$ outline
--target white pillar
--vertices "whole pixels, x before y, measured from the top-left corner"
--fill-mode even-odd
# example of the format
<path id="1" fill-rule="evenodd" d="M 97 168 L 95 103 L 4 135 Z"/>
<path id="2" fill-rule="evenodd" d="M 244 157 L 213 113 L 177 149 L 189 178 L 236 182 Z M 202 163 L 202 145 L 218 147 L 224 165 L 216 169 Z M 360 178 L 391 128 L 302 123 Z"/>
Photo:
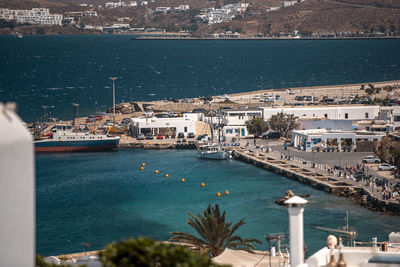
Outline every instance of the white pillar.
<path id="1" fill-rule="evenodd" d="M 290 238 L 290 265 L 293 267 L 302 266 L 304 263 L 304 249 L 303 218 L 304 206 L 308 201 L 300 197 L 296 196 L 284 202 L 289 206 L 288 210 L 289 214 Z"/>
<path id="2" fill-rule="evenodd" d="M 34 167 L 34 155 L 32 137 L 18 116 L 12 110 L 7 108 L 0 103 L 0 137 L 0 150 L 2 155 L 0 161 L 0 237 L 0 266 L 14 267 L 35 266 L 35 190 Z"/>

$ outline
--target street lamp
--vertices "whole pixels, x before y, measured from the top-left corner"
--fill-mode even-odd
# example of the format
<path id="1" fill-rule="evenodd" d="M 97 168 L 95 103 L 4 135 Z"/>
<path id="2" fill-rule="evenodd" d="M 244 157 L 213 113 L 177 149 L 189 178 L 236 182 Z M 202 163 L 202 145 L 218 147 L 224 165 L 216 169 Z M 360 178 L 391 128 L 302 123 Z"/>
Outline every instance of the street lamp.
<path id="1" fill-rule="evenodd" d="M 109 79 L 113 81 L 113 122 L 115 125 L 115 80 L 119 79 L 116 77 L 110 77 Z"/>

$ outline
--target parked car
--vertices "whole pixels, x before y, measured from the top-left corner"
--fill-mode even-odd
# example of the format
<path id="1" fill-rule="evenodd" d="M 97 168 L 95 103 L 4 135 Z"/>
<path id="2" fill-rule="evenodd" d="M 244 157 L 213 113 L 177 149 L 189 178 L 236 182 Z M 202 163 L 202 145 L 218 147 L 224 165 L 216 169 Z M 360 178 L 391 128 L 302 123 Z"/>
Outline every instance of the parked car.
<path id="1" fill-rule="evenodd" d="M 137 136 L 137 140 L 145 140 L 145 135 L 141 133 Z"/>
<path id="2" fill-rule="evenodd" d="M 204 135 L 198 135 L 196 139 L 197 140 L 199 141 L 203 139 L 206 135 L 202 134 Z"/>
<path id="3" fill-rule="evenodd" d="M 262 136 L 262 139 L 279 139 L 281 136 L 279 132 L 271 132 Z"/>
<path id="4" fill-rule="evenodd" d="M 184 138 L 185 137 L 183 132 L 179 132 L 177 138 Z"/>
<path id="5" fill-rule="evenodd" d="M 147 133 L 149 134 L 146 134 L 146 139 L 148 140 L 152 140 L 153 139 L 153 135 L 151 133 Z"/>
<path id="6" fill-rule="evenodd" d="M 395 166 L 385 163 L 383 163 L 379 165 L 378 168 L 379 171 L 393 171 L 397 169 Z"/>
<path id="7" fill-rule="evenodd" d="M 195 136 L 193 132 L 189 132 L 187 136 L 189 138 L 194 138 Z"/>
<path id="8" fill-rule="evenodd" d="M 164 138 L 163 134 L 158 134 L 157 137 L 157 139 L 164 139 Z"/>
<path id="9" fill-rule="evenodd" d="M 97 115 L 96 118 L 96 120 L 102 120 L 103 119 L 103 115 Z"/>
<path id="10" fill-rule="evenodd" d="M 362 162 L 365 163 L 381 163 L 381 162 L 380 158 L 378 158 L 372 155 L 368 155 L 368 156 L 363 157 Z"/>
<path id="11" fill-rule="evenodd" d="M 96 117 L 94 116 L 89 116 L 86 120 L 87 123 L 96 121 Z"/>

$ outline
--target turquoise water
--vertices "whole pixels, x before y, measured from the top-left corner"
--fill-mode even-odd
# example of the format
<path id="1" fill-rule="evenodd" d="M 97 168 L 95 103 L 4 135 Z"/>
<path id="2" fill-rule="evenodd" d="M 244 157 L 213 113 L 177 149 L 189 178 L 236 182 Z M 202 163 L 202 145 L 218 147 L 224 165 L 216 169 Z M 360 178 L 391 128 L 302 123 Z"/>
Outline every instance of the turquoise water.
<path id="1" fill-rule="evenodd" d="M 310 194 L 309 202 L 305 209 L 305 239 L 308 254 L 314 252 L 324 244 L 327 234 L 313 229 L 315 225 L 335 228 L 344 225 L 345 210 L 350 210 L 350 224 L 357 229 L 359 240 L 369 240 L 373 236 L 377 236 L 379 240 L 386 239 L 389 232 L 400 230 L 400 222 L 398 218 L 367 210 L 353 204 L 345 198 L 339 198 L 258 168 L 238 161 L 209 161 L 197 158 L 196 150 L 123 150 L 115 152 L 48 154 L 40 154 L 36 156 L 37 196 L 37 252 L 46 255 L 83 251 L 82 242 L 92 243 L 91 249 L 100 249 L 110 241 L 144 235 L 159 240 L 169 240 L 171 230 L 192 231 L 186 224 L 187 210 L 195 214 L 200 212 L 210 203 L 219 203 L 222 209 L 226 211 L 229 220 L 237 221 L 246 215 L 246 224 L 238 232 L 244 237 L 253 237 L 265 241 L 264 236 L 269 233 L 284 232 L 288 233 L 288 217 L 286 208 L 273 203 L 289 189 L 298 194 Z M 229 190 L 230 194 L 217 197 L 215 193 Z M 141 162 L 147 163 L 144 171 L 139 170 Z M 163 178 L 165 173 L 169 173 L 169 179 Z M 268 244 L 264 244 L 260 249 L 266 249 Z M 153 172 L 157 169 L 161 172 L 157 175 Z M 186 182 L 182 183 L 180 178 L 185 178 Z M 203 181 L 207 186 L 200 186 Z"/>
<path id="2" fill-rule="evenodd" d="M 0 102 L 13 101 L 18 103 L 20 116 L 27 121 L 32 121 L 43 117 L 46 105 L 51 116 L 67 119 L 72 119 L 72 104 L 74 100 L 74 87 L 79 87 L 80 116 L 96 112 L 95 101 L 98 109 L 103 110 L 112 106 L 112 93 L 110 76 L 118 76 L 116 95 L 117 102 L 130 101 L 132 88 L 133 100 L 149 100 L 169 98 L 195 97 L 213 94 L 215 89 L 216 94 L 240 92 L 262 89 L 352 83 L 362 83 L 400 79 L 400 40 L 319 40 L 244 41 L 228 40 L 221 41 L 205 40 L 131 40 L 129 36 L 100 35 L 96 36 L 63 36 L 25 36 L 21 39 L 10 36 L 0 36 Z"/>

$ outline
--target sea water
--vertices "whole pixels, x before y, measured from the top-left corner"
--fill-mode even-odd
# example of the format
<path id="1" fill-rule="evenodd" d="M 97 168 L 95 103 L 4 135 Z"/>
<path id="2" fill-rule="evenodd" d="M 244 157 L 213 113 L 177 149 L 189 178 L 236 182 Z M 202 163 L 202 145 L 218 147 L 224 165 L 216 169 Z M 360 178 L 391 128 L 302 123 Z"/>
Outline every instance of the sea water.
<path id="1" fill-rule="evenodd" d="M 72 119 L 75 87 L 78 91 L 79 115 L 90 115 L 98 110 L 103 111 L 112 106 L 112 81 L 108 78 L 116 75 L 116 103 L 122 102 L 191 97 L 240 92 L 263 89 L 326 85 L 394 80 L 400 79 L 400 40 L 238 40 L 131 40 L 131 36 L 99 35 L 73 36 L 57 35 L 59 36 L 25 36 L 21 38 L 10 36 L 0 36 L 0 102 L 10 101 L 17 102 L 21 116 L 27 123 L 49 117 Z"/>
<path id="2" fill-rule="evenodd" d="M 115 152 L 50 154 L 37 154 L 36 159 L 37 252 L 46 255 L 77 252 L 86 249 L 81 243 L 91 243 L 90 249 L 100 249 L 110 242 L 130 237 L 149 236 L 157 240 L 169 240 L 171 231 L 185 231 L 194 234 L 194 230 L 186 224 L 187 212 L 197 215 L 210 204 L 219 204 L 221 209 L 226 212 L 229 221 L 237 222 L 244 216 L 246 224 L 239 229 L 238 234 L 244 238 L 257 238 L 265 243 L 257 248 L 267 250 L 268 246 L 264 235 L 276 233 L 286 233 L 284 243 L 287 244 L 289 231 L 287 208 L 273 203 L 277 199 L 282 198 L 286 190 L 291 189 L 297 194 L 310 194 L 304 213 L 305 231 L 305 241 L 308 256 L 323 246 L 328 234 L 315 229 L 316 226 L 337 228 L 345 225 L 346 210 L 349 211 L 349 222 L 352 229 L 358 231 L 357 240 L 370 241 L 372 237 L 377 236 L 379 240 L 386 240 L 389 233 L 400 229 L 400 220 L 396 217 L 386 215 L 380 212 L 373 212 L 354 204 L 346 198 L 340 198 L 248 164 L 233 160 L 221 161 L 206 160 L 199 158 L 195 150 L 122 150 Z M 146 167 L 141 172 L 140 167 L 144 161 Z M 222 193 L 220 197 L 215 196 L 217 192 Z M 228 189 L 229 195 L 223 194 Z M 203 181 L 205 186 L 201 187 Z"/>

